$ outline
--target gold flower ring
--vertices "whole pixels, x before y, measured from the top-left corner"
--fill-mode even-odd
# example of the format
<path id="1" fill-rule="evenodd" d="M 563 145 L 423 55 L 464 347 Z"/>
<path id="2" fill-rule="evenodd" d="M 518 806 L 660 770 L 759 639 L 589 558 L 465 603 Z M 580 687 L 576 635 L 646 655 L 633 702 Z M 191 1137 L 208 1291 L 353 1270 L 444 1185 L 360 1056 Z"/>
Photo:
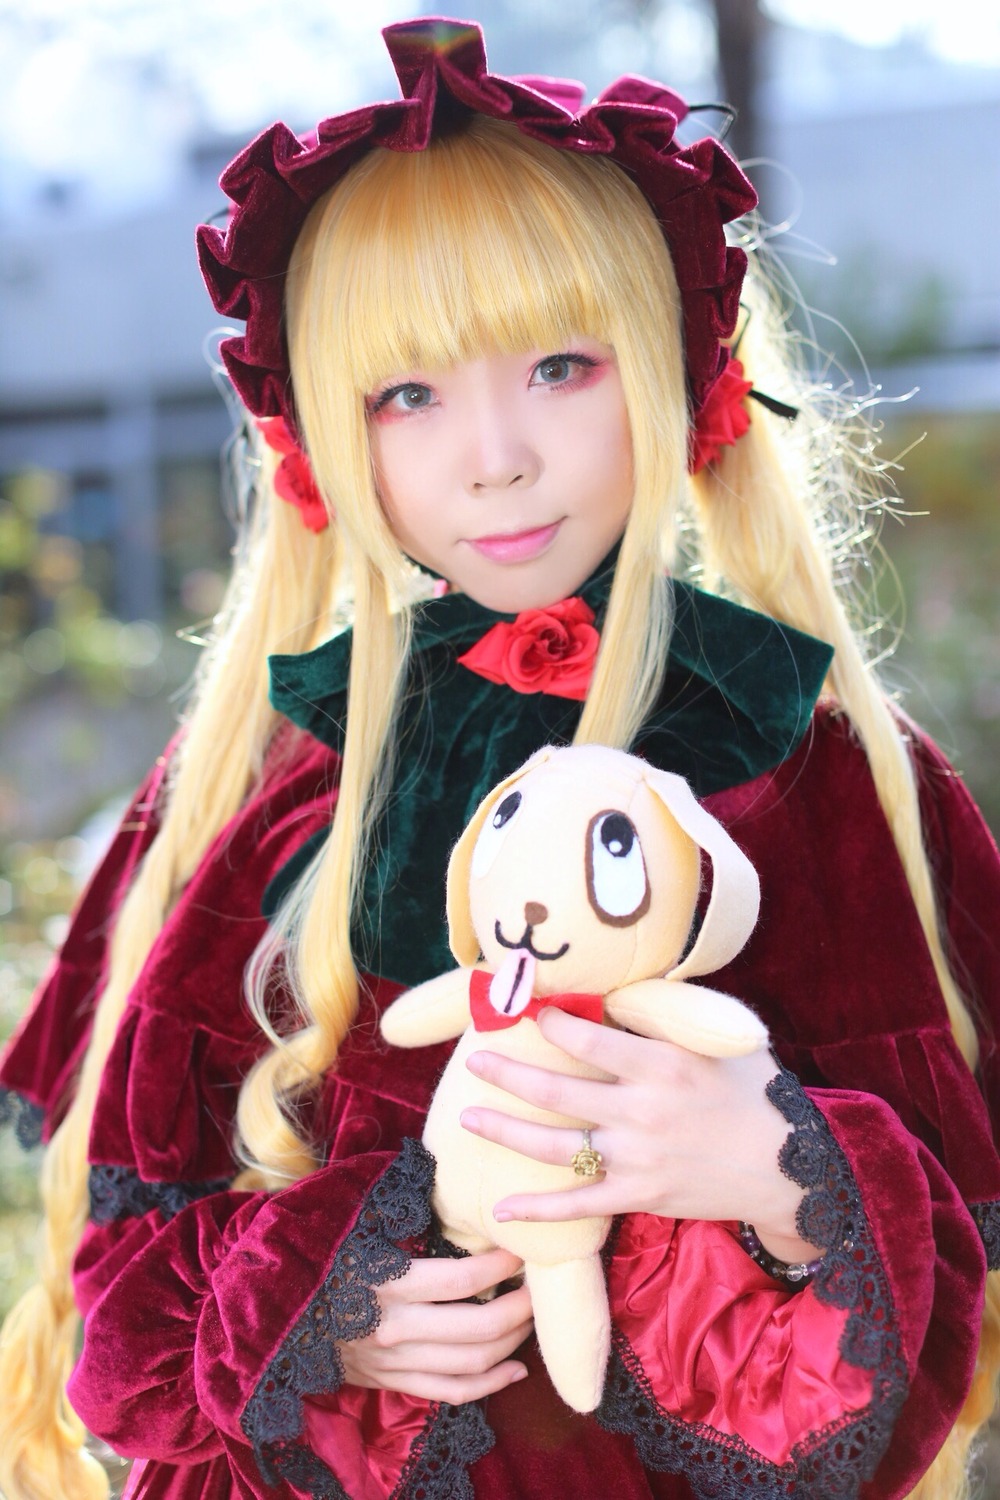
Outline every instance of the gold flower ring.
<path id="1" fill-rule="evenodd" d="M 588 1127 L 582 1130 L 583 1145 L 572 1157 L 571 1164 L 576 1175 L 586 1178 L 595 1177 L 603 1168 L 603 1159 L 601 1153 L 593 1148 L 591 1140 L 591 1131 Z"/>

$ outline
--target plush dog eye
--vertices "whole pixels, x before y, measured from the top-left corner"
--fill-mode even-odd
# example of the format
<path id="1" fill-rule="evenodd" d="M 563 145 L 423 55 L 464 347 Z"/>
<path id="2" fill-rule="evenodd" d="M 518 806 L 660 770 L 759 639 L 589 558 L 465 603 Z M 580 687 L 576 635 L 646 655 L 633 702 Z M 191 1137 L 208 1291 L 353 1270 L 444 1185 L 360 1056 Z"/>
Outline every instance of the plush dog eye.
<path id="1" fill-rule="evenodd" d="M 522 799 L 522 794 L 517 790 L 504 797 L 494 812 L 491 822 L 493 828 L 500 829 L 508 823 L 519 807 Z"/>
<path id="2" fill-rule="evenodd" d="M 471 864 L 471 873 L 475 878 L 485 875 L 491 866 L 504 838 L 506 830 L 521 804 L 523 794 L 519 791 L 512 791 L 502 798 L 484 824 L 474 848 Z"/>
<path id="3" fill-rule="evenodd" d="M 595 815 L 588 826 L 586 858 L 588 896 L 593 909 L 601 921 L 614 926 L 627 926 L 639 919 L 649 907 L 650 891 L 641 847 L 636 829 L 628 817 L 621 812 L 610 810 Z"/>

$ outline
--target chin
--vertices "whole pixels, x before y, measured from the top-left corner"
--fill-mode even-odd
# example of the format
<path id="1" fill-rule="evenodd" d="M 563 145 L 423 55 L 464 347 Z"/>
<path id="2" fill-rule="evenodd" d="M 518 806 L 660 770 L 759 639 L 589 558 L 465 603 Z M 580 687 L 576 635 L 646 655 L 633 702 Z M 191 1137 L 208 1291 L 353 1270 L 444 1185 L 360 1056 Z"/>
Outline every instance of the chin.
<path id="1" fill-rule="evenodd" d="M 478 570 L 466 570 L 467 577 L 454 580 L 455 584 L 482 606 L 498 613 L 516 614 L 526 610 L 546 608 L 576 594 L 594 569 L 585 560 L 579 567 L 567 566 L 564 559 L 559 566 L 545 565 L 548 559 L 541 558 L 525 564 L 505 567 L 497 566 Z"/>
<path id="2" fill-rule="evenodd" d="M 468 587 L 463 590 L 478 603 L 491 611 L 507 614 L 517 614 L 527 610 L 544 609 L 576 593 L 583 580 L 567 587 L 561 587 L 558 582 L 552 583 L 527 577 L 520 579 L 511 577 Z"/>

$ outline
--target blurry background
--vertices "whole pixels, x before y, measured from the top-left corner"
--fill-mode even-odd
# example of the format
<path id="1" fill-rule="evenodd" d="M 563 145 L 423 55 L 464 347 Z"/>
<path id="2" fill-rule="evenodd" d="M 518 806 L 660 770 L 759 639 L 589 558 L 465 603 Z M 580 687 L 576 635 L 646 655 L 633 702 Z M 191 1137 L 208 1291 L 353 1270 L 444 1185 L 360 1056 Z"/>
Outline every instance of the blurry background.
<path id="1" fill-rule="evenodd" d="M 231 535 L 219 497 L 219 451 L 230 425 L 205 357 L 216 321 L 196 271 L 192 228 L 222 207 L 218 171 L 251 135 L 278 116 L 299 129 L 334 111 L 397 92 L 377 28 L 422 8 L 374 0 L 361 7 L 330 0 L 32 0 L 31 6 L 0 0 L 0 616 L 0 918 L 0 1040 L 14 1024 L 64 927 L 64 913 L 124 797 L 166 741 L 198 649 L 187 639 L 217 608 Z M 1000 177 L 1000 9 L 968 0 L 587 0 L 455 0 L 459 14 L 481 20 L 496 69 L 579 76 L 593 93 L 624 70 L 666 79 L 692 100 L 728 98 L 741 108 L 732 141 L 750 166 L 789 269 L 808 301 L 834 315 L 815 330 L 868 389 L 858 349 L 886 398 L 911 397 L 879 408 L 886 456 L 907 455 L 897 484 L 912 520 L 886 524 L 885 541 L 908 604 L 889 575 L 880 598 L 903 635 L 887 676 L 961 767 L 995 828 L 1000 827 L 1000 682 L 997 675 L 1000 433 L 1000 258 L 995 254 Z M 4 1143 L 0 1238 L 0 1302 L 17 1288 L 30 1221 L 27 1180 Z"/>

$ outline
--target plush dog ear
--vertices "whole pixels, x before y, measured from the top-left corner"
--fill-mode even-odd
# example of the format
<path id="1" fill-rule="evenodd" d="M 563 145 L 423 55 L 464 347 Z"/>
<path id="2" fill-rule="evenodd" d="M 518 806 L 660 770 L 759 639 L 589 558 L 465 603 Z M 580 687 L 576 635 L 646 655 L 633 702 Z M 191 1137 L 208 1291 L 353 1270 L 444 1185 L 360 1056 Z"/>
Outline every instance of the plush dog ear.
<path id="1" fill-rule="evenodd" d="M 674 774 L 647 767 L 644 779 L 682 829 L 711 859 L 713 871 L 712 891 L 701 929 L 685 959 L 668 974 L 672 980 L 713 972 L 722 967 L 742 949 L 756 924 L 760 901 L 759 879 L 753 866 L 719 822 L 697 802 L 686 780 Z"/>
<path id="2" fill-rule="evenodd" d="M 510 788 L 536 767 L 549 760 L 557 751 L 557 747 L 546 746 L 535 753 L 514 772 L 490 791 L 477 808 L 453 849 L 449 861 L 446 886 L 447 893 L 446 902 L 450 949 L 459 963 L 470 966 L 476 962 L 481 951 L 472 924 L 469 891 L 470 868 L 474 847 L 487 816 Z"/>

